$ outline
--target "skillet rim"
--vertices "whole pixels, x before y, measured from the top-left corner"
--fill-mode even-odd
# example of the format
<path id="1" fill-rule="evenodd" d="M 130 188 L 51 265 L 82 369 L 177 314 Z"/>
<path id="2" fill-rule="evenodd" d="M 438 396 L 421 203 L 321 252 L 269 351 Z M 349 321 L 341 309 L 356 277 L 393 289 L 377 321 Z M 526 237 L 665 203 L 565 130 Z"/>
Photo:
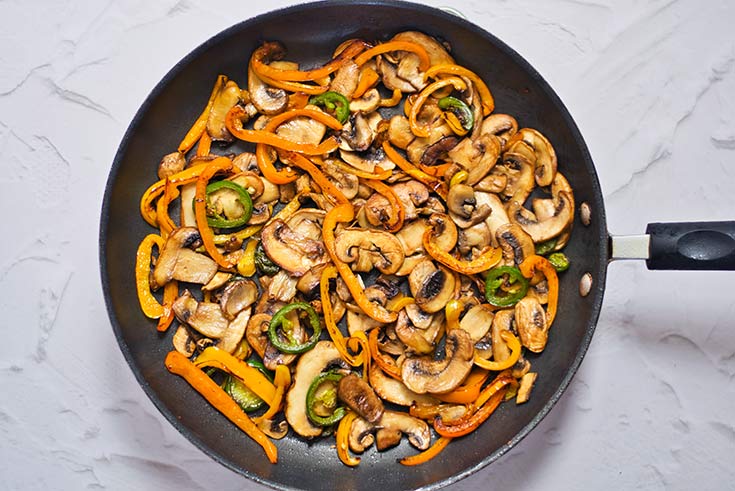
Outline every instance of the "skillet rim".
<path id="1" fill-rule="evenodd" d="M 536 69 L 510 46 L 486 30 L 464 18 L 436 7 L 400 0 L 358 0 L 349 4 L 365 6 L 402 7 L 435 16 L 459 25 L 457 27 L 471 32 L 487 40 L 504 53 L 533 79 L 544 93 L 558 109 L 564 122 L 573 136 L 583 158 L 581 163 L 591 178 L 595 218 L 599 225 L 598 270 L 593 272 L 594 283 L 589 295 L 593 295 L 589 319 L 577 353 L 556 390 L 539 412 L 511 439 L 479 462 L 449 477 L 418 488 L 422 490 L 433 490 L 454 484 L 494 462 L 525 438 L 549 413 L 563 395 L 580 366 L 590 345 L 599 317 L 603 301 L 609 252 L 609 237 L 607 231 L 604 201 L 598 176 L 584 138 L 568 110 L 557 94 Z M 219 455 L 182 424 L 161 400 L 145 379 L 123 337 L 123 329 L 114 313 L 106 253 L 112 191 L 133 134 L 152 105 L 172 79 L 201 54 L 228 36 L 279 16 L 332 6 L 344 6 L 345 2 L 338 0 L 323 0 L 314 2 L 306 2 L 266 12 L 239 22 L 217 33 L 193 49 L 171 68 L 153 88 L 134 115 L 123 136 L 117 150 L 106 182 L 100 218 L 99 244 L 100 277 L 107 313 L 119 346 L 138 383 L 159 412 L 188 440 L 212 459 L 232 471 L 267 487 L 283 490 L 298 489 L 268 480 L 235 465 Z"/>

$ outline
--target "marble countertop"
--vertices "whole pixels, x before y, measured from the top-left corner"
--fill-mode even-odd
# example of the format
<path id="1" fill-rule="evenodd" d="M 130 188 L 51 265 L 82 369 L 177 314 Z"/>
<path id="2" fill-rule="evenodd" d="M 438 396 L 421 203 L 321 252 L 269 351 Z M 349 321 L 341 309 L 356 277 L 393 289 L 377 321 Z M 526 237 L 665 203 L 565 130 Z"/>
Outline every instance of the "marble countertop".
<path id="1" fill-rule="evenodd" d="M 98 222 L 104 188 L 115 151 L 134 113 L 154 85 L 185 54 L 217 32 L 247 17 L 298 2 L 275 0 L 265 2 L 184 0 L 42 1 L 0 0 L 0 133 L 3 224 L 7 240 L 0 249 L 0 311 L 9 317 L 0 323 L 0 387 L 0 473 L 4 489 L 264 489 L 210 460 L 164 420 L 137 384 L 118 347 L 107 316 L 99 281 Z M 454 8 L 516 49 L 548 80 L 574 116 L 590 148 L 603 187 L 610 230 L 617 234 L 640 233 L 653 221 L 718 220 L 735 219 L 735 38 L 732 34 L 735 3 L 727 1 L 532 0 L 488 1 L 430 0 L 429 5 Z M 548 416 L 525 440 L 494 464 L 455 485 L 451 489 L 646 489 L 715 490 L 731 488 L 735 479 L 735 305 L 733 273 L 649 272 L 641 261 L 611 264 L 603 310 L 590 350 L 569 389 Z"/>

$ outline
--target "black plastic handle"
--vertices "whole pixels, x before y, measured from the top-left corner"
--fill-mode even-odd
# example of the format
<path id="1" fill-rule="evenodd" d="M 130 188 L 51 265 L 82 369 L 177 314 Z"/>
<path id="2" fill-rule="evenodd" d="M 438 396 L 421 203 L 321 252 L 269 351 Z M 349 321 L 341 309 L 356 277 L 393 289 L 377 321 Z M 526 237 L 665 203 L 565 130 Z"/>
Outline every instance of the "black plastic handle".
<path id="1" fill-rule="evenodd" d="M 648 269 L 657 270 L 735 270 L 735 221 L 717 222 L 654 223 L 647 225 L 646 233 L 650 236 L 649 258 L 646 262 Z"/>

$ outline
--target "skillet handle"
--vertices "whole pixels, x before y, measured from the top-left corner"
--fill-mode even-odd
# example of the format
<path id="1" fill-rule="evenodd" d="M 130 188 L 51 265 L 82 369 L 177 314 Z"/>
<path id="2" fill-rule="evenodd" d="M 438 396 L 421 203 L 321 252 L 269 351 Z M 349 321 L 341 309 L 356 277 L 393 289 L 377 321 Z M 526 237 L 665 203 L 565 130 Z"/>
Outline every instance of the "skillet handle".
<path id="1" fill-rule="evenodd" d="M 652 223 L 647 226 L 646 233 L 650 236 L 649 256 L 646 262 L 648 269 L 653 270 L 735 270 L 735 221 L 715 222 Z"/>

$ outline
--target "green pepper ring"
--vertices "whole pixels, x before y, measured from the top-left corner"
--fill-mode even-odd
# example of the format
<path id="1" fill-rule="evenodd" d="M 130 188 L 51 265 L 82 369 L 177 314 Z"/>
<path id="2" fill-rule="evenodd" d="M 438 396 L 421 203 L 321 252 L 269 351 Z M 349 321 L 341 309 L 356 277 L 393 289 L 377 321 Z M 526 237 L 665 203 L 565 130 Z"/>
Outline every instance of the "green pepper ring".
<path id="1" fill-rule="evenodd" d="M 488 302 L 492 305 L 499 307 L 506 307 L 513 306 L 525 296 L 527 292 L 529 284 L 528 280 L 522 274 L 518 268 L 510 266 L 502 266 L 491 269 L 486 278 L 486 288 L 485 295 Z M 501 276 L 508 274 L 511 283 L 519 282 L 521 287 L 518 291 L 513 294 L 505 296 L 498 296 L 496 293 L 500 286 L 504 281 Z"/>
<path id="2" fill-rule="evenodd" d="M 343 124 L 348 120 L 350 113 L 349 100 L 343 95 L 337 92 L 332 91 L 328 91 L 324 93 L 314 96 L 309 99 L 309 103 L 334 111 L 334 116 L 339 122 Z"/>
<path id="3" fill-rule="evenodd" d="M 462 124 L 463 129 L 468 131 L 471 130 L 474 124 L 474 117 L 472 111 L 466 103 L 461 100 L 451 96 L 441 98 L 438 102 L 438 107 L 443 110 L 448 110 L 455 114 Z"/>
<path id="4" fill-rule="evenodd" d="M 318 316 L 313 308 L 308 304 L 304 302 L 295 302 L 283 307 L 274 314 L 269 324 L 268 335 L 271 344 L 283 353 L 292 354 L 301 354 L 313 348 L 318 341 L 322 330 Z M 279 337 L 277 333 L 278 327 L 282 324 L 286 314 L 296 309 L 305 310 L 309 317 L 309 322 L 313 330 L 312 336 L 304 343 L 295 345 L 284 343 Z"/>
<path id="5" fill-rule="evenodd" d="M 243 206 L 245 211 L 241 217 L 234 219 L 227 219 L 220 216 L 214 217 L 207 215 L 207 222 L 210 227 L 223 228 L 235 228 L 246 224 L 252 216 L 253 206 L 252 200 L 247 190 L 238 184 L 231 181 L 223 180 L 208 184 L 206 188 L 207 210 L 210 206 L 209 195 L 218 190 L 224 188 L 234 191 L 238 194 L 238 200 Z"/>
<path id="6" fill-rule="evenodd" d="M 344 376 L 342 373 L 331 371 L 318 374 L 311 383 L 307 392 L 306 401 L 306 410 L 308 418 L 315 424 L 322 426 L 330 426 L 341 420 L 346 415 L 346 410 L 344 406 L 339 406 L 335 408 L 331 415 L 325 417 L 317 415 L 314 411 L 314 398 L 319 387 L 324 381 L 339 382 Z"/>

